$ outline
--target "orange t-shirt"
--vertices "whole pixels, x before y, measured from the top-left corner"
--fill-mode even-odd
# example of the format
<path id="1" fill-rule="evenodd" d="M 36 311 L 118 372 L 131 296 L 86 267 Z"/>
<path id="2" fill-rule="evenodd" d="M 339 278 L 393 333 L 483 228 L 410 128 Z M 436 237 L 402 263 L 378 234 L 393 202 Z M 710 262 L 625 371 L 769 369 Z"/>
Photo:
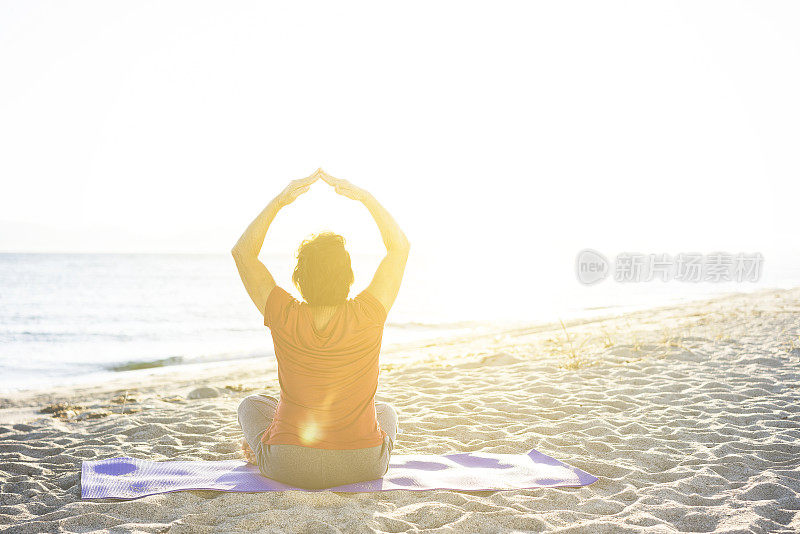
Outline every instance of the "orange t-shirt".
<path id="1" fill-rule="evenodd" d="M 374 447 L 382 444 L 386 434 L 377 421 L 374 398 L 377 388 L 379 369 L 378 363 L 384 325 L 388 313 L 375 297 L 365 290 L 339 308 L 321 331 L 316 330 L 308 304 L 296 299 L 277 285 L 268 295 L 263 323 L 270 328 L 274 344 L 281 394 L 273 421 L 262 437 L 263 444 L 289 444 L 324 449 L 354 449 Z"/>

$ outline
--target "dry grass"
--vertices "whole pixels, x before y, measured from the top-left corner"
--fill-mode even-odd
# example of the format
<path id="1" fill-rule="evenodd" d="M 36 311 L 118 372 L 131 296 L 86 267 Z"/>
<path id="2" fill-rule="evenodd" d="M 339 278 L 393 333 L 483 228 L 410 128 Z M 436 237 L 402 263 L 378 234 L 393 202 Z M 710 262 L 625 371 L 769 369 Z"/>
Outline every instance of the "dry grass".
<path id="1" fill-rule="evenodd" d="M 602 333 L 601 338 L 603 346 L 603 347 L 607 349 L 613 347 L 615 344 L 614 340 L 606 330 L 603 330 Z"/>
<path id="2" fill-rule="evenodd" d="M 587 365 L 589 361 L 582 352 L 583 348 L 590 339 L 587 335 L 580 344 L 576 344 L 577 338 L 577 334 L 573 334 L 568 331 L 564 322 L 560 320 L 561 327 L 564 334 L 563 341 L 559 337 L 555 340 L 549 340 L 555 344 L 550 351 L 566 357 L 566 361 L 560 367 L 570 370 L 578 369 Z"/>

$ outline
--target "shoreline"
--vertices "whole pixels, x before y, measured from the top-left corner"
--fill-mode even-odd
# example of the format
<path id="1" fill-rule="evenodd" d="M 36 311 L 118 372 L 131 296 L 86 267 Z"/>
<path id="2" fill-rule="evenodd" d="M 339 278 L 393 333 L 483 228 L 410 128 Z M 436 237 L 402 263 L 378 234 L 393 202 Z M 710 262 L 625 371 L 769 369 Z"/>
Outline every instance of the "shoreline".
<path id="1" fill-rule="evenodd" d="M 10 422 L 5 413 L 8 409 L 32 408 L 44 398 L 65 399 L 95 392 L 102 393 L 112 391 L 138 388 L 136 384 L 140 380 L 158 381 L 159 386 L 167 384 L 170 378 L 162 376 L 172 371 L 190 375 L 187 382 L 194 382 L 202 377 L 215 382 L 234 380 L 252 370 L 259 369 L 269 378 L 277 377 L 274 355 L 270 355 L 161 365 L 149 365 L 145 367 L 122 370 L 113 369 L 69 377 L 70 381 L 56 388 L 50 384 L 0 391 L 0 424 Z M 791 289 L 773 288 L 758 289 L 748 292 L 726 293 L 717 296 L 651 307 L 644 307 L 607 315 L 597 314 L 563 320 L 525 323 L 514 325 L 503 323 L 493 327 L 491 322 L 471 321 L 473 325 L 486 329 L 477 333 L 445 336 L 391 344 L 381 349 L 381 367 L 401 367 L 402 362 L 393 361 L 392 357 L 400 353 L 417 353 L 428 347 L 436 347 L 469 344 L 486 337 L 543 334 L 549 332 L 561 332 L 563 323 L 566 328 L 582 327 L 622 320 L 639 319 L 641 315 L 679 313 L 687 306 L 698 305 L 712 305 L 751 295 L 771 294 L 777 292 L 791 291 L 800 287 Z M 265 330 L 266 343 L 272 346 L 269 331 Z M 218 369 L 230 365 L 230 370 Z M 31 403 L 24 407 L 19 403 Z M 53 393 L 52 389 L 58 389 L 58 393 Z"/>
<path id="2" fill-rule="evenodd" d="M 113 306 L 120 306 L 119 318 L 100 299 L 95 298 L 84 311 L 57 309 L 51 311 L 62 319 L 39 317 L 35 307 L 24 301 L 7 303 L 18 312 L 7 315 L 3 336 L 8 341 L 0 367 L 0 397 L 57 386 L 119 379 L 112 374 L 140 368 L 179 366 L 251 359 L 271 355 L 272 347 L 268 330 L 252 317 L 253 310 L 249 307 L 221 314 L 200 309 L 197 321 L 178 313 L 157 313 L 158 321 L 147 320 L 143 311 L 121 297 L 113 301 Z M 460 313 L 442 316 L 434 314 L 408 316 L 408 306 L 396 308 L 386 326 L 384 337 L 384 354 L 392 345 L 417 340 L 423 341 L 490 333 L 494 330 L 555 323 L 561 318 L 567 320 L 613 316 L 656 307 L 673 306 L 720 296 L 731 289 L 716 285 L 702 287 L 693 284 L 674 288 L 677 296 L 664 285 L 619 288 L 622 293 L 613 299 L 614 306 L 597 306 L 599 296 L 614 288 L 585 288 L 577 285 L 554 300 L 529 304 L 518 302 L 511 307 L 495 310 L 497 317 L 478 319 L 482 315 L 493 315 L 489 308 L 466 320 L 456 320 Z M 748 293 L 765 289 L 741 283 L 734 291 Z M 45 278 L 36 282 L 35 300 L 45 297 L 38 293 L 48 284 Z M 138 282 L 146 288 L 156 283 L 145 279 Z M 214 296 L 205 299 L 216 302 Z M 146 300 L 155 298 L 151 293 Z"/>
<path id="3" fill-rule="evenodd" d="M 80 501 L 80 462 L 126 455 L 158 461 L 241 459 L 236 409 L 241 399 L 252 392 L 278 392 L 276 374 L 253 368 L 252 361 L 210 369 L 159 375 L 135 371 L 112 382 L 0 397 L 3 497 L 0 528 L 18 532 L 110 530 L 143 532 L 288 531 L 396 532 L 434 529 L 476 532 L 548 531 L 557 532 L 721 531 L 736 532 L 751 530 L 789 532 L 800 530 L 800 480 L 796 468 L 800 447 L 800 287 L 721 295 L 715 298 L 593 318 L 528 326 L 390 348 L 391 362 L 383 360 L 376 399 L 392 403 L 399 413 L 400 429 L 394 451 L 398 454 L 444 454 L 475 451 L 518 454 L 534 449 L 600 477 L 587 487 L 489 492 L 429 491 L 417 495 L 401 491 L 364 494 L 281 492 L 254 495 L 197 491 L 185 491 L 124 501 Z M 44 414 L 38 410 L 60 404 L 63 410 Z"/>
<path id="4" fill-rule="evenodd" d="M 171 372 L 181 373 L 182 377 L 177 383 L 184 388 L 202 379 L 215 383 L 241 380 L 250 372 L 263 372 L 266 379 L 271 380 L 278 378 L 273 354 L 265 356 L 194 362 L 150 367 L 120 371 L 105 371 L 82 376 L 71 377 L 75 380 L 54 388 L 49 385 L 45 385 L 0 392 L 0 423 L 23 423 L 29 420 L 20 420 L 7 416 L 10 412 L 36 408 L 43 402 L 55 403 L 87 395 L 104 394 L 111 392 L 138 389 L 140 380 L 151 382 L 146 387 L 150 389 L 168 386 L 173 378 L 165 376 Z M 407 367 L 408 363 L 397 361 L 397 355 L 403 353 L 420 353 L 431 347 L 454 347 L 473 344 L 485 338 L 495 338 L 499 336 L 523 336 L 562 333 L 562 323 L 568 329 L 584 329 L 593 325 L 612 324 L 619 321 L 641 320 L 653 314 L 663 318 L 679 316 L 685 313 L 687 307 L 693 308 L 720 305 L 740 299 L 800 290 L 799 286 L 791 289 L 767 288 L 746 292 L 726 293 L 713 297 L 638 309 L 607 315 L 600 314 L 574 318 L 561 321 L 535 322 L 525 325 L 501 324 L 492 328 L 491 323 L 473 322 L 487 329 L 480 332 L 467 335 L 446 336 L 392 344 L 381 349 L 381 369 Z M 429 358 L 421 358 L 413 361 L 423 365 Z M 265 330 L 266 342 L 271 346 L 269 331 Z"/>

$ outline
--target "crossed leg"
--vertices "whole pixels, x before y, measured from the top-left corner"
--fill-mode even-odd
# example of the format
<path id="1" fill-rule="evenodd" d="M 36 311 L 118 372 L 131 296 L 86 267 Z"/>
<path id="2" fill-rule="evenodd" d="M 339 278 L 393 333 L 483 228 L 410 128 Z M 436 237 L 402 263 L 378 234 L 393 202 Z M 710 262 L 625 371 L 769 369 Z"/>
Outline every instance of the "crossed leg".
<path id="1" fill-rule="evenodd" d="M 278 405 L 278 399 L 265 394 L 255 394 L 245 397 L 238 406 L 238 421 L 243 432 L 244 436 L 241 446 L 248 462 L 255 464 L 262 446 L 261 439 L 264 433 L 272 422 Z M 377 419 L 381 427 L 394 443 L 398 429 L 398 414 L 391 404 L 380 401 L 374 401 Z"/>
<path id="2" fill-rule="evenodd" d="M 257 459 L 262 446 L 261 439 L 264 433 L 272 422 L 278 405 L 278 399 L 265 394 L 254 394 L 247 397 L 241 401 L 238 407 L 238 421 L 244 435 L 241 447 L 247 461 L 253 464 L 257 464 Z"/>

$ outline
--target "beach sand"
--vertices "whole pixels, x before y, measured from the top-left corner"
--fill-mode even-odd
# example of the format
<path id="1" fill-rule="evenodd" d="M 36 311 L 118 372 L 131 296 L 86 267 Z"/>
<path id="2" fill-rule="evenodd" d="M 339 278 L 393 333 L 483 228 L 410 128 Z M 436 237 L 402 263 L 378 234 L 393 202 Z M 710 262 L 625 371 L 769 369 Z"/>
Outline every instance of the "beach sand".
<path id="1" fill-rule="evenodd" d="M 101 385 L 62 387 L 43 393 L 21 393 L 0 398 L 0 529 L 12 532 L 226 532 L 247 531 L 307 533 L 350 532 L 800 532 L 800 289 L 730 295 L 712 300 L 606 318 L 531 327 L 397 348 L 409 354 L 409 364 L 383 365 L 377 399 L 392 402 L 399 412 L 401 432 L 395 444 L 395 454 L 465 452 L 524 453 L 533 448 L 600 477 L 588 487 L 490 492 L 389 492 L 366 494 L 279 492 L 252 494 L 193 491 L 157 495 L 130 501 L 80 501 L 80 461 L 130 455 L 153 460 L 239 459 L 240 432 L 235 418 L 239 399 L 255 391 L 278 393 L 276 376 L 259 370 L 259 359 L 211 368 L 174 367 L 159 373 L 129 372 Z M 65 403 L 55 415 L 38 412 L 57 403 Z"/>

